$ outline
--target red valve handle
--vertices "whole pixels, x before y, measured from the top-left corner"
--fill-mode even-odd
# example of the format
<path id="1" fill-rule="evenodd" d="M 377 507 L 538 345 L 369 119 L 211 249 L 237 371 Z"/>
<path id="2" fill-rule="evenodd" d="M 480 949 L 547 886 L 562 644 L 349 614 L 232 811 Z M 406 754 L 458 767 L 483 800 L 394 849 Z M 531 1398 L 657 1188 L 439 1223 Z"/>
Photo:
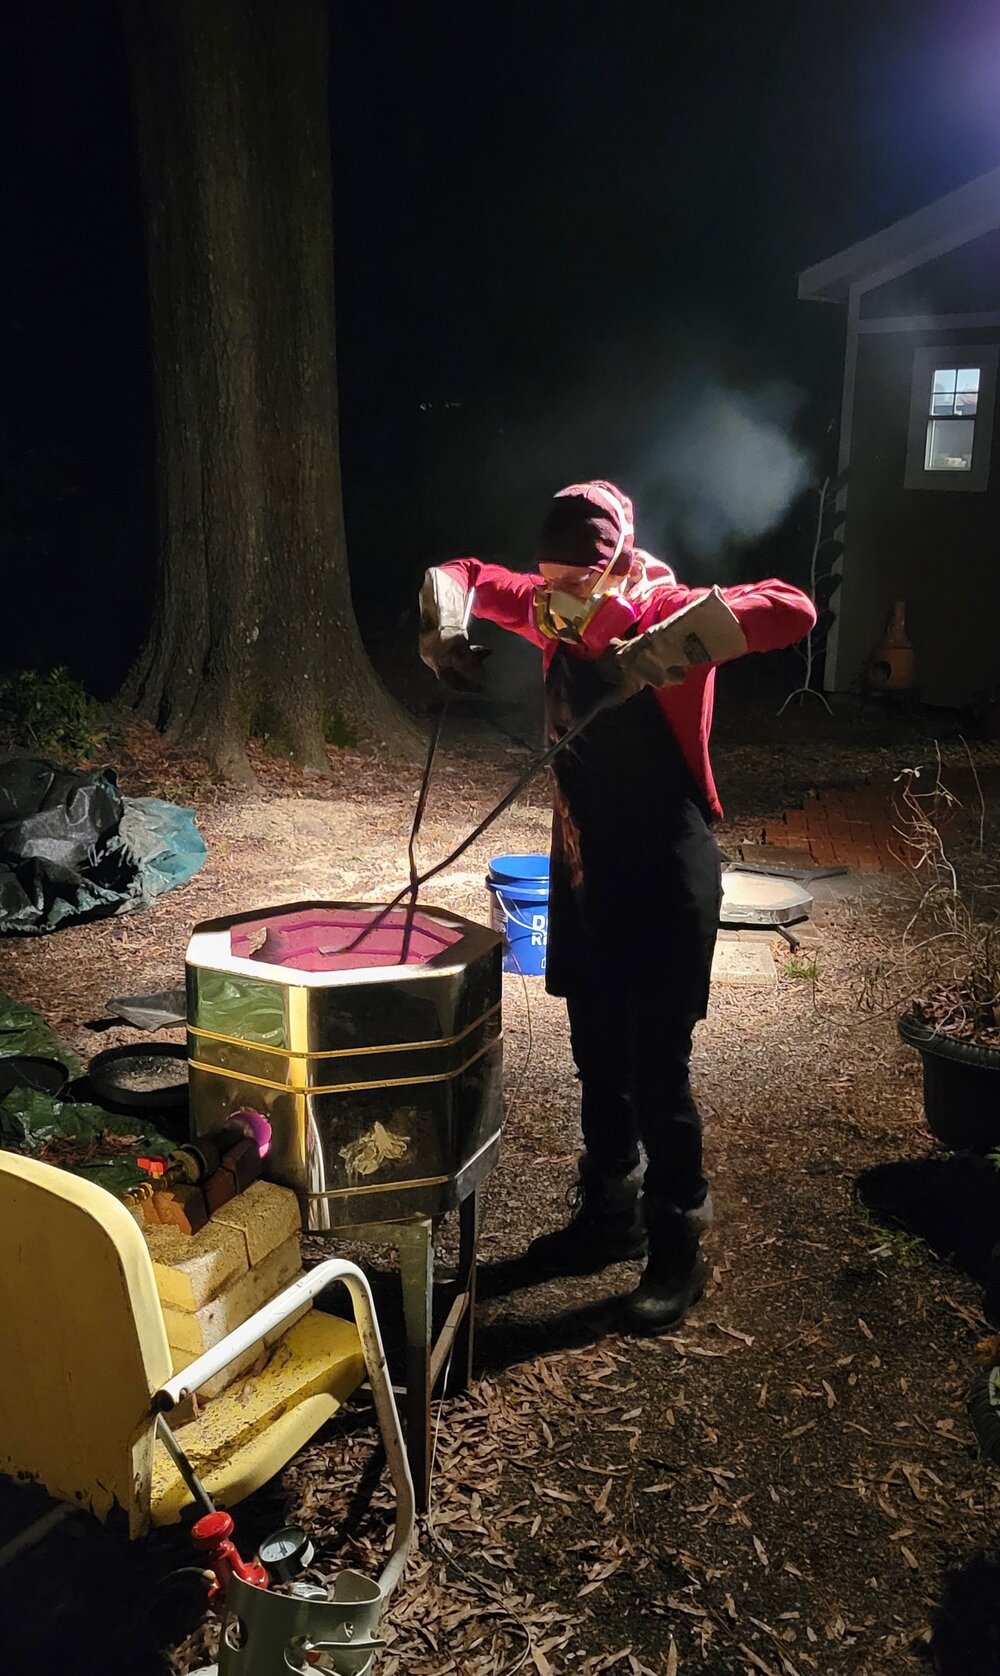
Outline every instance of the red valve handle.
<path id="1" fill-rule="evenodd" d="M 204 1552 L 209 1568 L 215 1573 L 216 1581 L 209 1590 L 209 1598 L 212 1603 L 224 1598 L 233 1575 L 249 1585 L 266 1589 L 269 1585 L 268 1572 L 258 1560 L 247 1562 L 243 1560 L 231 1539 L 235 1524 L 230 1514 L 221 1510 L 201 1517 L 192 1527 L 191 1534 L 195 1547 Z"/>

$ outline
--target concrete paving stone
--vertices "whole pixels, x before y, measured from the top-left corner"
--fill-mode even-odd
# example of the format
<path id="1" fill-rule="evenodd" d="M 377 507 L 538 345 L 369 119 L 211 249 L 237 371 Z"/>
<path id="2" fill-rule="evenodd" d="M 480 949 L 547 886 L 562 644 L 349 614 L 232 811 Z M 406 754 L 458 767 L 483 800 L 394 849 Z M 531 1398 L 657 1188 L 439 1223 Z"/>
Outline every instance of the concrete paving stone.
<path id="1" fill-rule="evenodd" d="M 789 928 L 798 941 L 802 948 L 817 949 L 823 946 L 826 940 L 823 935 L 822 929 L 811 919 Z"/>
<path id="2" fill-rule="evenodd" d="M 771 939 L 755 940 L 720 938 L 716 945 L 712 969 L 712 981 L 717 984 L 772 989 L 777 986 L 777 971 L 769 944 Z"/>

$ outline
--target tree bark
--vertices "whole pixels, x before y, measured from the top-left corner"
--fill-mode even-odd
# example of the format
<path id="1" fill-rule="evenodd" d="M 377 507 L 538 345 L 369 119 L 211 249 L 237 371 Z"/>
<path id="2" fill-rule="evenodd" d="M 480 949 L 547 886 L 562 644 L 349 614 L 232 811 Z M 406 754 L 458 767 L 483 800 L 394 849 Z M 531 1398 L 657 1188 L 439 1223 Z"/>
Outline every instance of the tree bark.
<path id="1" fill-rule="evenodd" d="M 364 652 L 351 603 L 338 453 L 326 0 L 124 0 L 146 217 L 152 338 L 156 389 L 160 552 L 159 584 L 151 633 L 125 688 L 126 699 L 178 742 L 203 749 L 226 775 L 249 778 L 245 742 L 255 732 L 308 768 L 326 770 L 325 741 L 381 746 L 409 757 L 420 748 L 415 727 L 381 687 Z"/>

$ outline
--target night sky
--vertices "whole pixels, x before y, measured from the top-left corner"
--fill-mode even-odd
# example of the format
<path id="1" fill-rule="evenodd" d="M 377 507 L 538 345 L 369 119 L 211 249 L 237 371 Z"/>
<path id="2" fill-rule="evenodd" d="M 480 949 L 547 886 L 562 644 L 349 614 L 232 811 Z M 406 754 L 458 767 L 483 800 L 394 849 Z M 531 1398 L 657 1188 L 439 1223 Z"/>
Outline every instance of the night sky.
<path id="1" fill-rule="evenodd" d="M 331 79 L 342 443 L 352 573 L 361 622 L 373 630 L 404 609 L 425 563 L 447 551 L 502 553 L 521 563 L 545 495 L 578 474 L 619 475 L 647 516 L 646 543 L 709 566 L 717 529 L 699 506 L 678 512 L 684 421 L 705 393 L 747 401 L 813 466 L 838 405 L 841 311 L 795 302 L 796 272 L 993 166 L 1000 160 L 1000 12 L 978 0 L 745 0 L 683 8 L 663 0 L 620 0 L 620 4 L 355 4 L 334 7 Z M 25 630 L 5 637 L 4 664 L 66 662 L 105 691 L 128 666 L 144 627 L 153 571 L 151 392 L 142 237 L 124 54 L 111 0 L 20 0 L 0 21 L 6 132 L 0 330 L 5 369 L 0 407 L 0 475 L 6 600 Z M 773 554 L 794 552 L 799 514 L 792 498 L 790 519 L 759 541 L 722 530 L 720 564 L 761 569 Z"/>

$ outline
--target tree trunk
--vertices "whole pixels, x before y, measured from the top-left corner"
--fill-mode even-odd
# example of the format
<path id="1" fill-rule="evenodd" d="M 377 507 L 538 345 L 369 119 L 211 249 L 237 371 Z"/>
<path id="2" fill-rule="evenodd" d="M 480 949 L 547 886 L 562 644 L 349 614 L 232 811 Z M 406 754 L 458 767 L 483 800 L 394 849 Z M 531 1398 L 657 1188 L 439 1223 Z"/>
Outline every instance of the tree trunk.
<path id="1" fill-rule="evenodd" d="M 409 757 L 419 748 L 416 729 L 380 686 L 364 652 L 351 602 L 343 521 L 337 426 L 326 0 L 124 0 L 146 217 L 157 414 L 160 574 L 152 631 L 126 686 L 126 699 L 179 742 L 201 748 L 229 776 L 249 778 L 245 742 L 254 731 L 307 767 L 326 770 L 325 740 L 383 746 Z"/>

